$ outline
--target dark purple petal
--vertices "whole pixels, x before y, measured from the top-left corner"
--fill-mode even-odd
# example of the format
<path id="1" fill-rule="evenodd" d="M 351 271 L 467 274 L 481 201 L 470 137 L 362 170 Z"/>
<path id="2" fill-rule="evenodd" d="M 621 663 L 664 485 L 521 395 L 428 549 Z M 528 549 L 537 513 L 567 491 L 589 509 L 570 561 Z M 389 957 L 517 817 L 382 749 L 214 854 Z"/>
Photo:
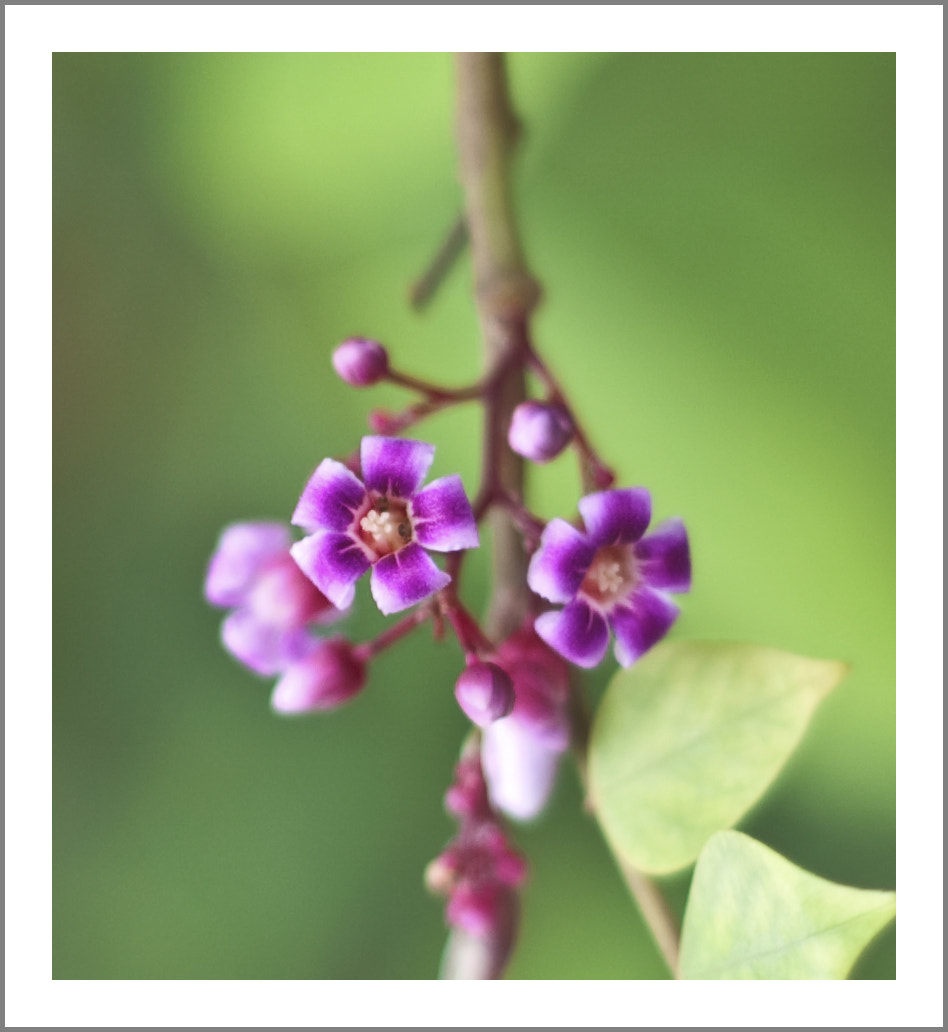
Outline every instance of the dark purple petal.
<path id="1" fill-rule="evenodd" d="M 416 539 L 422 546 L 442 552 L 448 552 L 479 547 L 479 537 L 471 506 L 465 493 L 460 476 L 453 474 L 433 481 L 411 499 L 409 510 Z"/>
<path id="2" fill-rule="evenodd" d="M 631 488 L 605 491 L 587 495 L 578 502 L 579 511 L 583 519 L 590 542 L 597 548 L 609 545 L 630 543 L 638 540 L 646 530 L 651 518 L 651 501 L 649 491 L 644 488 Z"/>
<path id="3" fill-rule="evenodd" d="M 305 488 L 294 513 L 291 522 L 309 532 L 324 530 L 343 532 L 351 525 L 355 514 L 366 501 L 366 493 L 362 483 L 348 468 L 338 461 L 326 458 L 322 461 L 311 477 Z"/>
<path id="4" fill-rule="evenodd" d="M 639 569 L 649 586 L 674 592 L 685 592 L 691 588 L 691 565 L 689 544 L 686 530 L 682 521 L 677 517 L 663 522 L 651 533 L 636 543 L 633 549 Z"/>
<path id="5" fill-rule="evenodd" d="M 482 734 L 482 764 L 491 802 L 510 816 L 522 820 L 530 820 L 541 812 L 550 796 L 563 749 L 552 748 L 541 738 L 535 735 L 531 727 L 512 715 L 485 728 Z"/>
<path id="6" fill-rule="evenodd" d="M 306 537 L 292 546 L 290 552 L 302 571 L 312 580 L 323 594 L 339 609 L 349 608 L 354 598 L 354 583 L 370 567 L 370 561 L 362 547 L 345 534 L 327 532 Z"/>
<path id="7" fill-rule="evenodd" d="M 542 534 L 538 550 L 531 559 L 527 576 L 528 584 L 533 591 L 552 602 L 567 602 L 574 598 L 593 559 L 595 551 L 582 533 L 562 519 L 553 519 L 547 525 Z"/>
<path id="8" fill-rule="evenodd" d="M 281 672 L 307 654 L 314 641 L 304 630 L 284 631 L 279 628 L 258 621 L 249 610 L 239 609 L 227 617 L 222 625 L 221 636 L 225 648 L 241 662 L 252 670 L 264 676 L 271 676 Z"/>
<path id="9" fill-rule="evenodd" d="M 546 612 L 535 620 L 535 631 L 551 647 L 572 663 L 585 668 L 595 667 L 602 659 L 608 646 L 609 634 L 608 625 L 605 618 L 581 599 L 576 599 L 560 611 Z"/>
<path id="10" fill-rule="evenodd" d="M 678 607 L 669 599 L 647 587 L 641 587 L 633 593 L 628 602 L 613 609 L 609 619 L 616 636 L 615 653 L 617 661 L 623 666 L 628 667 L 666 635 L 679 613 Z"/>
<path id="11" fill-rule="evenodd" d="M 361 449 L 362 472 L 366 487 L 385 495 L 405 499 L 410 498 L 422 483 L 433 461 L 435 450 L 434 445 L 414 440 L 379 436 L 367 436 L 362 438 Z"/>
<path id="12" fill-rule="evenodd" d="M 373 566 L 371 578 L 371 591 L 380 611 L 386 615 L 401 611 L 427 598 L 450 583 L 451 577 L 439 569 L 419 544 L 412 542 L 401 549 L 382 558 Z"/>
<path id="13" fill-rule="evenodd" d="M 205 584 L 205 596 L 210 603 L 219 606 L 231 607 L 243 604 L 248 590 L 264 565 L 287 551 L 290 544 L 290 532 L 286 526 L 279 523 L 260 522 L 234 524 L 224 530 L 208 568 Z"/>

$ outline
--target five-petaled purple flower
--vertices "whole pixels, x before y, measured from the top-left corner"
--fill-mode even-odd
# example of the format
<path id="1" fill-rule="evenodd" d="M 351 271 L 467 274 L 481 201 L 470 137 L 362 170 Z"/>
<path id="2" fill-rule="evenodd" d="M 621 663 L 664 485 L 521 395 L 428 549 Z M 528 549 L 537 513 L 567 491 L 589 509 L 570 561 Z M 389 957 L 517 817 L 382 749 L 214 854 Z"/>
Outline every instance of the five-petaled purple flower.
<path id="1" fill-rule="evenodd" d="M 371 592 L 383 615 L 407 609 L 445 587 L 451 579 L 424 550 L 451 552 L 478 547 L 479 537 L 473 513 L 458 474 L 442 477 L 419 489 L 434 458 L 434 445 L 408 439 L 368 436 L 361 441 L 361 480 L 341 462 L 325 458 L 308 481 L 292 518 L 293 524 L 302 527 L 309 535 L 291 547 L 292 555 L 303 571 L 336 606 L 346 609 L 353 600 L 356 580 L 371 568 Z"/>
<path id="2" fill-rule="evenodd" d="M 561 519 L 553 519 L 545 529 L 527 572 L 530 589 L 552 602 L 565 604 L 564 609 L 541 614 L 534 623 L 539 636 L 568 660 L 582 667 L 594 667 L 602 660 L 608 646 L 610 626 L 615 634 L 615 655 L 620 665 L 629 666 L 665 635 L 680 611 L 665 592 L 687 592 L 692 581 L 688 539 L 682 520 L 675 518 L 663 522 L 649 536 L 642 537 L 651 519 L 651 498 L 646 488 L 603 491 L 585 496 L 577 503 L 586 532 Z"/>

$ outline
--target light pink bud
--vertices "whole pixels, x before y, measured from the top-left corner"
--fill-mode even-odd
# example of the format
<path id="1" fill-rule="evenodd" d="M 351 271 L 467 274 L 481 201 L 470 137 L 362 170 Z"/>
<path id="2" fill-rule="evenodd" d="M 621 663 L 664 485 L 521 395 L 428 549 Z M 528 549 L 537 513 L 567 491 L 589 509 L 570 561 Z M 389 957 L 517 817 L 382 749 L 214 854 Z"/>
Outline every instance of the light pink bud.
<path id="1" fill-rule="evenodd" d="M 508 434 L 508 442 L 513 451 L 536 463 L 542 464 L 550 461 L 562 452 L 572 439 L 574 431 L 573 425 L 565 409 L 560 405 L 534 401 L 525 401 L 517 406 L 513 413 Z"/>
<path id="2" fill-rule="evenodd" d="M 289 666 L 274 688 L 271 698 L 271 706 L 276 712 L 291 715 L 333 708 L 349 700 L 361 690 L 366 680 L 366 665 L 354 655 L 351 643 L 339 636 L 318 643 L 310 654 Z"/>
<path id="3" fill-rule="evenodd" d="M 514 706 L 515 698 L 513 683 L 509 675 L 501 668 L 495 664 L 477 662 L 466 668 L 456 682 L 455 693 L 459 705 L 472 722 L 481 727 L 485 727 L 510 713 Z"/>
<path id="4" fill-rule="evenodd" d="M 366 338 L 354 337 L 346 340 L 335 349 L 332 360 L 335 371 L 347 383 L 356 387 L 370 386 L 382 380 L 388 372 L 388 356 L 384 347 L 377 342 Z"/>

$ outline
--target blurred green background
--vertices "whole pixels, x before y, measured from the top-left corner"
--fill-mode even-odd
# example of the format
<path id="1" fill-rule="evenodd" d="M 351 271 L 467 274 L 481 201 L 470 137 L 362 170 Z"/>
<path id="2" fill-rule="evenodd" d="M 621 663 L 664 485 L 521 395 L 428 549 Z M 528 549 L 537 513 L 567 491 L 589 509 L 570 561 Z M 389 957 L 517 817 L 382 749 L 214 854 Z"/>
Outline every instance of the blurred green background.
<path id="1" fill-rule="evenodd" d="M 234 663 L 217 642 L 222 614 L 202 602 L 203 572 L 222 525 L 243 518 L 288 519 L 314 465 L 355 447 L 369 407 L 407 402 L 394 387 L 355 392 L 332 375 L 331 348 L 351 333 L 381 338 L 403 370 L 460 385 L 479 373 L 479 340 L 466 257 L 423 316 L 409 310 L 405 293 L 459 210 L 453 134 L 453 70 L 449 54 L 59 54 L 54 55 L 54 978 L 69 979 L 433 978 L 445 937 L 441 902 L 425 895 L 421 872 L 454 831 L 441 803 L 466 725 L 451 693 L 461 654 L 420 634 L 383 655 L 363 696 L 336 713 L 288 721 L 268 712 L 269 685 Z M 526 128 L 517 178 L 526 251 L 545 292 L 534 335 L 622 483 L 650 487 L 657 517 L 683 515 L 693 541 L 695 583 L 673 635 L 753 641 L 852 664 L 852 673 L 824 704 L 789 768 L 742 828 L 814 873 L 859 887 L 895 888 L 895 58 L 893 54 L 534 54 L 510 56 L 511 87 Z M 515 835 L 533 865 L 511 978 L 665 978 L 662 964 L 565 766 L 550 811 Z M 432 476 L 459 470 L 472 491 L 477 479 L 478 413 L 470 408 L 436 417 L 420 434 L 439 444 Z M 544 516 L 573 514 L 578 487 L 571 458 L 534 471 L 530 498 Z M 855 977 L 895 978 L 895 930 L 890 928 L 863 956 Z M 362 583 L 348 631 L 359 640 L 384 626 Z M 474 563 L 464 593 L 476 611 L 487 596 L 482 564 Z M 680 910 L 688 873 L 665 881 Z M 589 679 L 596 697 L 611 670 Z"/>

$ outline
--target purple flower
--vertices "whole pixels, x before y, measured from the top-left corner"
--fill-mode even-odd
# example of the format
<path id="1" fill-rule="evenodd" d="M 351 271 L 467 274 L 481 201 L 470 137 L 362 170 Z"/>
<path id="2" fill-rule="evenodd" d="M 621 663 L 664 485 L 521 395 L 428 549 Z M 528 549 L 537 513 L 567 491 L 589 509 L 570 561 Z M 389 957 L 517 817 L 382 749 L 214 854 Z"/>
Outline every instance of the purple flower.
<path id="1" fill-rule="evenodd" d="M 346 608 L 353 602 L 356 580 L 371 568 L 371 592 L 383 615 L 393 614 L 423 600 L 450 583 L 450 576 L 439 569 L 424 549 L 449 552 L 478 547 L 479 537 L 473 514 L 458 474 L 442 477 L 419 489 L 434 457 L 435 446 L 419 441 L 368 435 L 361 440 L 361 480 L 341 462 L 325 458 L 309 480 L 291 520 L 309 534 L 290 548 L 301 569 L 338 608 Z"/>
<path id="2" fill-rule="evenodd" d="M 574 427 L 565 409 L 560 405 L 529 400 L 518 405 L 513 412 L 508 433 L 508 443 L 513 451 L 538 464 L 547 463 L 560 454 L 573 438 Z"/>
<path id="3" fill-rule="evenodd" d="M 255 672 L 267 676 L 279 673 L 308 653 L 314 643 L 305 626 L 335 619 L 340 613 L 299 569 L 290 554 L 291 535 L 288 526 L 279 523 L 255 522 L 234 524 L 224 530 L 208 568 L 205 584 L 205 598 L 214 605 L 234 610 L 222 624 L 222 639 L 225 646 L 235 657 Z"/>
<path id="4" fill-rule="evenodd" d="M 680 611 L 665 593 L 687 591 L 692 583 L 688 538 L 681 519 L 666 520 L 649 535 L 642 537 L 651 519 L 651 497 L 645 488 L 633 488 L 593 493 L 577 503 L 586 528 L 584 533 L 562 519 L 553 519 L 545 529 L 528 571 L 528 583 L 533 591 L 552 602 L 565 604 L 564 609 L 543 614 L 535 622 L 536 631 L 548 644 L 568 660 L 582 667 L 594 667 L 602 660 L 608 646 L 611 627 L 615 635 L 615 655 L 620 665 L 629 666 L 666 634 Z"/>

